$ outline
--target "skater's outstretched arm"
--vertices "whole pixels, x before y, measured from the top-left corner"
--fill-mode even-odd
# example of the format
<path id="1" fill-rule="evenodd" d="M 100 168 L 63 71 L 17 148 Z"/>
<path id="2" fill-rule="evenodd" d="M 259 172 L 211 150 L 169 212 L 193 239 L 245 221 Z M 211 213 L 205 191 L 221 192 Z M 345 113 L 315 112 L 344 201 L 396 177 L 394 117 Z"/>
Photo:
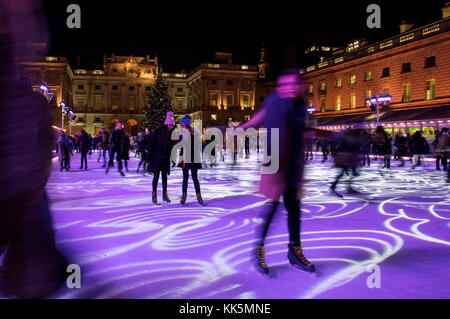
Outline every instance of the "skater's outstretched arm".
<path id="1" fill-rule="evenodd" d="M 250 121 L 247 122 L 240 126 L 240 128 L 244 129 L 244 130 L 250 127 L 252 127 L 256 129 L 261 127 L 263 125 L 265 116 L 265 109 L 263 109 L 255 114 Z"/>

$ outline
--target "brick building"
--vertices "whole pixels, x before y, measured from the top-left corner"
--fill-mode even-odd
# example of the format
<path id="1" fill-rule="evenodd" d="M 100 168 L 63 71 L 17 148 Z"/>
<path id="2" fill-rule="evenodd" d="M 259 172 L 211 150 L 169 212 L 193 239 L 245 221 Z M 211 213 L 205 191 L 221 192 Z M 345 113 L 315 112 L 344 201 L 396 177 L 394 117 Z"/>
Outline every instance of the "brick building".
<path id="1" fill-rule="evenodd" d="M 443 9 L 443 19 L 432 24 L 417 28 L 405 22 L 400 25 L 401 34 L 377 43 L 365 45 L 340 55 L 336 55 L 319 63 L 300 70 L 307 85 L 307 102 L 317 110 L 313 117 L 316 126 L 325 129 L 338 130 L 357 126 L 373 130 L 376 125 L 376 116 L 365 99 L 379 94 L 390 94 L 393 100 L 387 105 L 380 105 L 379 123 L 386 127 L 391 134 L 399 130 L 404 130 L 411 133 L 417 130 L 423 130 L 428 140 L 434 139 L 435 128 L 450 126 L 450 32 L 449 3 Z"/>

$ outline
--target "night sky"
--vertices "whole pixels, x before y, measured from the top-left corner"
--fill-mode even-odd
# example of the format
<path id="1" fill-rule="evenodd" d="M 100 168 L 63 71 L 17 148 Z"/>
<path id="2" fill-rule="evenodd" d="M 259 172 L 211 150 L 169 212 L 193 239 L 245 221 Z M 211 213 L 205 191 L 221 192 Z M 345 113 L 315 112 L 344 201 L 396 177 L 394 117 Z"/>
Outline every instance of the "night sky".
<path id="1" fill-rule="evenodd" d="M 81 56 L 82 64 L 86 67 L 101 67 L 103 54 L 130 55 L 141 56 L 157 54 L 160 62 L 166 70 L 191 70 L 201 63 L 212 60 L 216 51 L 233 52 L 233 62 L 254 65 L 258 63 L 262 42 L 265 42 L 271 64 L 275 70 L 282 68 L 286 48 L 297 48 L 297 65 L 302 65 L 302 51 L 314 41 L 333 46 L 343 46 L 352 40 L 358 38 L 365 38 L 372 42 L 379 41 L 399 33 L 398 25 L 403 20 L 411 20 L 421 26 L 441 19 L 441 8 L 445 2 L 436 0 L 430 1 L 396 1 L 310 1 L 313 3 L 297 0 L 280 0 L 268 2 L 251 0 L 231 1 L 186 1 L 182 2 L 166 1 L 99 1 L 54 0 L 45 2 L 45 9 L 48 20 L 51 40 L 50 54 L 68 56 L 72 62 L 76 56 Z M 69 3 L 78 3 L 81 7 L 81 29 L 67 29 L 66 24 L 67 15 L 66 8 Z M 375 3 L 381 6 L 381 29 L 367 29 L 366 20 L 369 14 L 366 10 L 369 3 Z"/>

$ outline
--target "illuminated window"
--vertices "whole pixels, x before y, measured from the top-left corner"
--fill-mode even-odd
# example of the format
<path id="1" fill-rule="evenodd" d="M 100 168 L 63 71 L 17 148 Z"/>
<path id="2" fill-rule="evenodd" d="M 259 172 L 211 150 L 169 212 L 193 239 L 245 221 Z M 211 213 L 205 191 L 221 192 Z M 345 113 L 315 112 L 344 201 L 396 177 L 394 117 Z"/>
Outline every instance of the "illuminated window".
<path id="1" fill-rule="evenodd" d="M 249 95 L 244 95 L 243 98 L 243 106 L 244 108 L 249 107 L 250 98 Z"/>
<path id="2" fill-rule="evenodd" d="M 217 120 L 217 115 L 215 114 L 211 114 L 211 120 Z"/>
<path id="3" fill-rule="evenodd" d="M 402 102 L 406 103 L 409 102 L 410 102 L 410 84 L 404 84 L 403 87 Z"/>
<path id="4" fill-rule="evenodd" d="M 245 121 L 249 121 L 251 118 L 251 116 L 249 115 L 245 115 L 244 118 Z"/>
<path id="5" fill-rule="evenodd" d="M 366 90 L 366 100 L 372 96 L 372 91 L 370 90 Z M 370 106 L 371 104 L 370 100 L 369 102 L 366 102 L 366 106 Z"/>
<path id="6" fill-rule="evenodd" d="M 326 106 L 325 99 L 321 99 L 320 102 L 320 112 L 325 112 L 326 108 Z"/>
<path id="7" fill-rule="evenodd" d="M 367 71 L 366 73 L 365 71 L 365 81 L 368 81 L 372 80 L 372 73 L 371 71 Z"/>
<path id="8" fill-rule="evenodd" d="M 210 97 L 210 106 L 215 107 L 217 106 L 217 94 L 211 94 Z"/>
<path id="9" fill-rule="evenodd" d="M 336 99 L 336 111 L 340 111 L 341 109 L 341 96 L 337 96 Z"/>
<path id="10" fill-rule="evenodd" d="M 323 81 L 321 82 L 320 83 L 320 90 L 322 91 L 326 90 L 326 83 L 327 82 Z"/>
<path id="11" fill-rule="evenodd" d="M 112 105 L 112 107 L 111 107 L 113 111 L 117 111 L 118 110 L 118 106 L 116 105 Z"/>
<path id="12" fill-rule="evenodd" d="M 354 93 L 352 93 L 350 99 L 350 108 L 353 109 L 356 107 L 356 94 Z"/>
<path id="13" fill-rule="evenodd" d="M 311 83 L 308 88 L 308 93 L 313 94 L 313 86 Z"/>
<path id="14" fill-rule="evenodd" d="M 389 95 L 390 93 L 390 88 L 384 88 L 383 91 L 384 96 L 385 95 Z"/>
<path id="15" fill-rule="evenodd" d="M 350 84 L 352 85 L 356 83 L 356 75 L 354 74 L 350 76 Z"/>
<path id="16" fill-rule="evenodd" d="M 425 100 L 431 100 L 435 98 L 435 79 L 426 81 L 426 91 Z"/>
<path id="17" fill-rule="evenodd" d="M 341 88 L 342 86 L 342 79 L 340 78 L 339 77 L 336 81 L 336 88 Z"/>

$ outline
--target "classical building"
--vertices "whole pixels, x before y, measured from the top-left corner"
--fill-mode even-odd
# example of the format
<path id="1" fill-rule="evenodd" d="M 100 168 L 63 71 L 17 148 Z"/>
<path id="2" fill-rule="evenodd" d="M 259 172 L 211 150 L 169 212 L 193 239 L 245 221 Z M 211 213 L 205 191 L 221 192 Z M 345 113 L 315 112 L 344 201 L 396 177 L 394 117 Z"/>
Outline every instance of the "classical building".
<path id="1" fill-rule="evenodd" d="M 112 56 L 103 56 L 103 69 L 89 70 L 78 67 L 71 68 L 66 58 L 33 56 L 21 63 L 22 73 L 32 81 L 33 89 L 38 90 L 42 82 L 46 82 L 56 97 L 53 107 L 54 113 L 54 122 L 56 127 L 69 127 L 68 116 L 62 124 L 61 109 L 58 104 L 62 100 L 73 109 L 77 116 L 75 120 L 70 123 L 72 134 L 82 129 L 93 135 L 103 127 L 112 130 L 118 120 L 124 123 L 127 131 L 133 135 L 137 134 L 144 119 L 144 106 L 148 105 L 152 88 L 160 71 L 157 57 Z M 202 120 L 202 126 L 221 126 L 230 120 L 243 122 L 250 119 L 259 103 L 273 90 L 274 84 L 269 77 L 269 65 L 265 57 L 265 50 L 263 46 L 258 67 L 233 63 L 231 53 L 216 52 L 214 61 L 200 65 L 190 73 L 182 72 L 163 72 L 162 76 L 169 86 L 169 94 L 172 98 L 175 116 L 177 121 L 187 113 L 191 114 L 194 120 Z"/>
<path id="2" fill-rule="evenodd" d="M 308 87 L 307 92 L 308 103 L 316 109 L 314 120 L 317 127 L 336 130 L 358 126 L 374 130 L 376 124 L 376 112 L 371 110 L 370 103 L 366 102 L 367 98 L 379 95 L 392 95 L 392 102 L 380 106 L 379 122 L 392 134 L 400 130 L 411 133 L 417 130 L 423 130 L 427 139 L 434 139 L 435 129 L 445 126 L 450 126 L 450 32 L 449 3 L 443 9 L 442 20 L 416 29 L 410 24 L 403 22 L 400 27 L 401 31 L 399 35 L 380 42 L 359 47 L 301 70 L 302 75 Z"/>
<path id="3" fill-rule="evenodd" d="M 117 56 L 113 54 L 110 58 L 104 55 L 103 70 L 89 70 L 79 69 L 69 70 L 69 76 L 71 80 L 72 104 L 77 116 L 75 123 L 75 130 L 85 128 L 92 134 L 96 134 L 101 127 L 111 130 L 119 120 L 125 124 L 126 130 L 133 135 L 137 134 L 140 124 L 144 119 L 143 109 L 148 103 L 151 90 L 155 83 L 158 72 L 158 59 L 149 57 Z"/>

